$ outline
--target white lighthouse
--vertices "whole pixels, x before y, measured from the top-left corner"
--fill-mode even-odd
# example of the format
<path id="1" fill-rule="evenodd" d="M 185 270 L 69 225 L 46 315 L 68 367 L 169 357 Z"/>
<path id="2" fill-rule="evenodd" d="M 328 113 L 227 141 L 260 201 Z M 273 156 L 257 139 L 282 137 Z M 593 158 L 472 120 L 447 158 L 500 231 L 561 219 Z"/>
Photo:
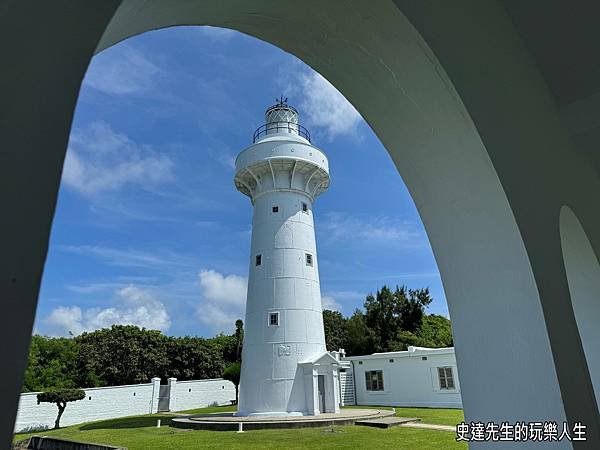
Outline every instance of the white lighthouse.
<path id="1" fill-rule="evenodd" d="M 329 187 L 328 161 L 324 152 L 312 145 L 308 131 L 300 125 L 298 111 L 287 104 L 287 99 L 281 98 L 276 104 L 265 111 L 265 124 L 254 132 L 253 144 L 241 152 L 236 159 L 235 185 L 238 190 L 250 198 L 254 207 L 253 215 L 251 249 L 238 415 L 310 415 L 339 412 L 339 392 L 338 361 L 326 349 L 322 313 L 321 297 L 313 217 L 313 204 L 315 199 Z"/>

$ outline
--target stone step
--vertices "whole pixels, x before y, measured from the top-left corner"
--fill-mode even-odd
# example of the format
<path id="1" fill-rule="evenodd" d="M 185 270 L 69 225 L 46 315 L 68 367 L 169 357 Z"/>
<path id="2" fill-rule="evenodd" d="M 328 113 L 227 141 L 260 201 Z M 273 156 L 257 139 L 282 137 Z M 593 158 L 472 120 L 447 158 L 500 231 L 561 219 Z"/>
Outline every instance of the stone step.
<path id="1" fill-rule="evenodd" d="M 400 417 L 390 416 L 388 417 L 383 417 L 379 418 L 356 421 L 355 425 L 367 426 L 381 428 L 387 428 L 404 424 L 408 423 L 417 422 L 421 420 L 420 418 L 406 418 Z"/>

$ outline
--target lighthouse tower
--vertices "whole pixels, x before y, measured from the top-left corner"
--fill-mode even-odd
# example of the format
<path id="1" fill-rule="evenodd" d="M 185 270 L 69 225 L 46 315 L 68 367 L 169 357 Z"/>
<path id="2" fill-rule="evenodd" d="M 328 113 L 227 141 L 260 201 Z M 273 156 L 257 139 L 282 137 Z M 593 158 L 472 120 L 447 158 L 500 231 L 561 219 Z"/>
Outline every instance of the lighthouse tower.
<path id="1" fill-rule="evenodd" d="M 283 98 L 265 111 L 265 124 L 255 131 L 252 144 L 236 157 L 235 187 L 251 199 L 253 206 L 252 236 L 238 415 L 315 415 L 327 412 L 339 412 L 339 395 L 338 360 L 327 352 L 325 343 L 313 214 L 313 200 L 327 189 L 330 182 L 327 157 L 324 152 L 312 145 L 308 131 L 300 125 L 298 111 Z"/>

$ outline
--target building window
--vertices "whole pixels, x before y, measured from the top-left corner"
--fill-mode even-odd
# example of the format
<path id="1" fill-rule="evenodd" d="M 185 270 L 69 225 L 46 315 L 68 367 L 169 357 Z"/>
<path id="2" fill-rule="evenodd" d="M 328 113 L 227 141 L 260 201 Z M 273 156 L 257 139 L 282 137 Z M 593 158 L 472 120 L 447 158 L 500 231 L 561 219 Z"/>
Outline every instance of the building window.
<path id="1" fill-rule="evenodd" d="M 305 254 L 306 264 L 308 266 L 313 266 L 313 256 L 311 254 L 307 253 Z"/>
<path id="2" fill-rule="evenodd" d="M 394 363 L 394 359 L 389 359 L 389 363 Z"/>
<path id="3" fill-rule="evenodd" d="M 364 363 L 361 361 L 359 361 L 358 364 L 361 365 Z"/>
<path id="4" fill-rule="evenodd" d="M 308 207 L 307 203 L 303 202 L 302 203 L 302 211 L 306 213 L 308 212 Z"/>
<path id="5" fill-rule="evenodd" d="M 366 390 L 371 391 L 384 391 L 383 382 L 383 370 L 376 370 L 374 371 L 365 371 L 366 383 Z"/>
<path id="6" fill-rule="evenodd" d="M 440 389 L 455 389 L 453 377 L 453 372 L 451 367 L 438 367 L 438 373 Z"/>
<path id="7" fill-rule="evenodd" d="M 272 212 L 275 213 L 279 212 L 278 211 L 278 206 L 273 206 L 272 208 Z"/>
<path id="8" fill-rule="evenodd" d="M 271 312 L 273 313 L 269 313 L 269 326 L 279 326 L 279 312 Z"/>
<path id="9" fill-rule="evenodd" d="M 424 361 L 428 360 L 427 359 L 427 356 L 422 356 L 421 360 L 422 359 Z"/>
<path id="10" fill-rule="evenodd" d="M 262 263 L 262 256 L 263 255 L 259 254 L 257 255 L 256 256 L 256 262 L 255 264 L 256 266 L 260 266 Z"/>

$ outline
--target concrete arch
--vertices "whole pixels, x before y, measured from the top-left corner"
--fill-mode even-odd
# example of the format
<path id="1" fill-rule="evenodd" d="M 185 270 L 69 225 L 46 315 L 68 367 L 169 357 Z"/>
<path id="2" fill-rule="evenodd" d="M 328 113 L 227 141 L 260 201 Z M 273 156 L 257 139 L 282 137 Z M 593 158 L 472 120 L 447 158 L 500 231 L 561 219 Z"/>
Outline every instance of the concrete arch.
<path id="1" fill-rule="evenodd" d="M 550 220 L 566 198 L 580 199 L 600 190 L 597 172 L 575 155 L 546 86 L 502 5 L 493 1 L 465 2 L 462 9 L 447 3 L 400 1 L 348 2 L 341 8 L 332 2 L 311 1 L 299 9 L 274 1 L 115 0 L 98 2 L 94 9 L 65 0 L 45 5 L 27 1 L 11 3 L 0 27 L 0 42 L 12 43 L 23 20 L 27 20 L 33 35 L 6 48 L 6 60 L 13 62 L 1 81 L 7 97 L 1 147 L 19 151 L 3 165 L 2 177 L 10 183 L 1 193 L 4 204 L 14 205 L 15 214 L 3 226 L 4 236 L 19 236 L 6 242 L 7 255 L 1 261 L 8 306 L 7 325 L 0 332 L 0 338 L 14 340 L 15 346 L 0 353 L 2 359 L 15 361 L 2 385 L 14 406 L 23 369 L 72 114 L 81 80 L 93 53 L 135 34 L 175 25 L 212 25 L 235 29 L 271 43 L 301 58 L 333 83 L 353 103 L 381 139 L 410 190 L 428 234 L 440 270 L 454 326 L 457 359 L 467 420 L 481 421 L 554 420 L 585 421 L 591 439 L 600 439 L 598 405 L 580 387 L 592 387 L 570 302 L 556 221 Z M 4 416 L 1 433 L 11 429 L 13 417 Z M 32 201 L 26 206 L 14 201 L 24 195 Z M 600 220 L 600 206 L 591 206 L 593 217 Z M 44 68 L 44 77 L 35 76 Z"/>
<path id="2" fill-rule="evenodd" d="M 567 206 L 563 206 L 560 211 L 560 234 L 565 268 L 568 280 L 571 299 L 579 333 L 586 358 L 593 386 L 593 392 L 589 395 L 595 395 L 596 401 L 600 404 L 600 329 L 598 325 L 600 321 L 600 265 L 598 258 L 586 233 L 579 220 L 571 208 Z"/>

